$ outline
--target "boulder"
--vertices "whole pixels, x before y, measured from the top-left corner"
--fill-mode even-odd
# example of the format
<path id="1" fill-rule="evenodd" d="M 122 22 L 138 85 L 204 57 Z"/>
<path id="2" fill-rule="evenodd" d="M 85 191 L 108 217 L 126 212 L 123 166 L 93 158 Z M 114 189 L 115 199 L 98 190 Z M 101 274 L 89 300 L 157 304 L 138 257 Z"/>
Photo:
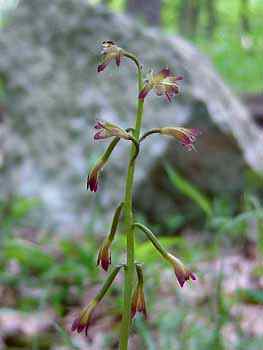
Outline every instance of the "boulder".
<path id="1" fill-rule="evenodd" d="M 103 6 L 93 6 L 86 0 L 58 0 L 54 2 L 39 0 L 22 0 L 0 35 L 0 78 L 5 87 L 4 106 L 4 117 L 1 122 L 1 178 L 0 182 L 2 195 L 13 192 L 23 195 L 40 197 L 49 217 L 49 221 L 57 224 L 62 229 L 82 229 L 85 224 L 95 224 L 94 229 L 99 230 L 112 214 L 113 207 L 121 200 L 129 147 L 127 143 L 121 142 L 115 151 L 101 178 L 100 191 L 95 194 L 85 192 L 85 181 L 89 168 L 108 143 L 103 141 L 95 144 L 93 140 L 93 126 L 96 120 L 101 118 L 117 123 L 126 128 L 133 125 L 137 100 L 136 70 L 133 64 L 124 59 L 119 69 L 112 63 L 101 75 L 96 72 L 101 41 L 109 39 L 139 56 L 145 72 L 152 68 L 156 71 L 165 66 L 169 66 L 175 72 L 185 77 L 181 85 L 181 94 L 170 104 L 152 94 L 146 99 L 143 130 L 166 125 L 195 125 L 204 129 L 204 133 L 197 145 L 198 153 L 187 153 L 171 140 L 154 135 L 151 140 L 145 140 L 138 161 L 138 167 L 136 172 L 137 196 L 143 208 L 141 185 L 147 182 L 146 194 L 151 190 L 156 193 L 155 209 L 162 208 L 170 194 L 169 185 L 160 196 L 156 191 L 154 172 L 159 179 L 164 173 L 156 174 L 156 164 L 165 158 L 185 170 L 186 176 L 205 190 L 214 192 L 234 186 L 233 191 L 242 191 L 242 169 L 248 164 L 258 171 L 263 171 L 262 133 L 251 119 L 249 113 L 217 74 L 209 60 L 190 44 L 178 36 L 165 34 L 157 29 L 147 29 L 127 16 L 112 13 Z"/>

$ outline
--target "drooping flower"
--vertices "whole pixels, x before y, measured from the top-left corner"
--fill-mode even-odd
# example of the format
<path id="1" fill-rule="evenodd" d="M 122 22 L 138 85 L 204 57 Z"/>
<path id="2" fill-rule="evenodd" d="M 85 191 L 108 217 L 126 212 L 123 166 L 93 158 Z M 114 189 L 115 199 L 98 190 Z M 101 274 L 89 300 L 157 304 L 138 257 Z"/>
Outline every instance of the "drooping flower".
<path id="1" fill-rule="evenodd" d="M 87 191 L 89 188 L 91 192 L 96 192 L 98 189 L 98 182 L 99 176 L 103 166 L 103 163 L 97 163 L 90 172 L 87 179 Z"/>
<path id="2" fill-rule="evenodd" d="M 170 103 L 171 102 L 171 98 L 175 95 L 179 93 L 179 88 L 177 82 L 178 81 L 183 79 L 183 77 L 181 76 L 172 75 L 169 69 L 165 68 L 160 71 L 160 72 L 156 74 L 150 73 L 150 76 L 148 80 L 147 79 L 143 88 L 140 92 L 139 95 L 139 99 L 143 100 L 150 91 L 150 90 L 154 89 L 154 90 L 158 97 L 164 95 L 167 99 Z"/>
<path id="3" fill-rule="evenodd" d="M 180 127 L 164 127 L 159 129 L 161 134 L 171 136 L 176 138 L 181 144 L 181 145 L 185 147 L 188 151 L 195 150 L 194 144 L 196 140 L 197 136 L 201 135 L 201 131 L 197 128 L 191 128 L 191 129 Z"/>
<path id="4" fill-rule="evenodd" d="M 189 280 L 192 279 L 192 280 L 196 280 L 196 277 L 193 272 L 192 272 L 188 269 L 185 266 L 180 260 L 173 255 L 169 253 L 168 254 L 168 259 L 170 263 L 171 263 L 173 267 L 178 281 L 180 286 L 183 287 L 184 283 Z"/>
<path id="5" fill-rule="evenodd" d="M 144 294 L 144 286 L 143 273 L 142 268 L 140 264 L 136 264 L 136 268 L 137 276 L 138 280 L 136 288 L 134 291 L 132 298 L 131 309 L 131 317 L 133 318 L 137 312 L 138 312 L 142 313 L 145 319 L 147 319 L 147 315 L 145 299 Z"/>
<path id="6" fill-rule="evenodd" d="M 109 266 L 111 263 L 111 245 L 114 240 L 117 230 L 121 214 L 123 207 L 123 203 L 122 201 L 116 209 L 113 218 L 110 231 L 106 238 L 104 240 L 99 251 L 97 259 L 97 266 L 99 265 L 106 271 L 107 271 Z"/>
<path id="7" fill-rule="evenodd" d="M 112 41 L 104 41 L 102 44 L 102 52 L 101 50 L 102 63 L 98 66 L 97 71 L 99 72 L 103 71 L 112 60 L 114 60 L 116 61 L 116 65 L 119 66 L 121 61 L 121 57 L 125 54 L 124 53 L 123 49 L 119 47 Z"/>
<path id="8" fill-rule="evenodd" d="M 114 124 L 107 122 L 98 121 L 95 126 L 94 128 L 98 130 L 100 130 L 99 131 L 95 133 L 94 138 L 95 140 L 104 139 L 112 137 L 118 137 L 123 139 L 130 140 L 131 139 L 131 135 L 123 129 Z"/>
<path id="9" fill-rule="evenodd" d="M 146 306 L 144 295 L 143 287 L 141 286 L 137 286 L 134 292 L 132 297 L 131 312 L 131 317 L 134 318 L 137 312 L 138 312 L 142 313 L 145 319 L 147 319 L 147 315 Z"/>
<path id="10" fill-rule="evenodd" d="M 111 243 L 107 238 L 103 243 L 99 251 L 97 259 L 97 266 L 100 265 L 106 271 L 107 271 L 109 266 L 111 263 L 111 252 L 110 247 Z"/>
<path id="11" fill-rule="evenodd" d="M 98 188 L 98 180 L 101 172 L 103 168 L 107 162 L 111 154 L 118 142 L 119 142 L 120 138 L 116 137 L 111 141 L 111 142 L 105 151 L 93 167 L 90 172 L 87 179 L 87 191 L 89 188 L 92 192 L 96 192 Z"/>
<path id="12" fill-rule="evenodd" d="M 71 330 L 74 332 L 75 330 L 79 333 L 81 333 L 85 328 L 85 333 L 87 336 L 88 329 L 91 323 L 91 317 L 94 310 L 98 302 L 94 299 L 84 308 L 79 317 L 76 318 L 73 322 Z"/>

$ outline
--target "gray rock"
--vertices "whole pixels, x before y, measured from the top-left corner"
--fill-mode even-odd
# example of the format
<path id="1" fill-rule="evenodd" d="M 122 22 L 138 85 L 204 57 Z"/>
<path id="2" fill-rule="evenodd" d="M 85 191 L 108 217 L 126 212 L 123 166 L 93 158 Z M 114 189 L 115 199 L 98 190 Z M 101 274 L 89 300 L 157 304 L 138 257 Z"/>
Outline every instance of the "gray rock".
<path id="1" fill-rule="evenodd" d="M 168 125 L 191 125 L 190 120 L 196 125 L 206 126 L 206 134 L 199 141 L 200 152 L 194 155 L 183 151 L 168 139 L 155 136 L 144 144 L 136 175 L 136 183 L 140 184 L 145 179 L 151 180 L 149 176 L 158 159 L 162 159 L 166 153 L 177 153 L 176 161 L 180 158 L 180 167 L 190 166 L 192 157 L 197 169 L 196 178 L 202 188 L 212 175 L 217 183 L 217 173 L 222 172 L 223 186 L 229 181 L 228 172 L 236 180 L 235 176 L 245 164 L 242 155 L 248 164 L 258 171 L 263 171 L 262 134 L 252 122 L 245 108 L 226 86 L 215 72 L 210 62 L 191 45 L 178 36 L 168 36 L 155 29 L 146 29 L 126 16 L 111 13 L 103 7 L 90 5 L 86 0 L 59 0 L 52 2 L 45 0 L 21 0 L 9 23 L 0 34 L 0 74 L 6 85 L 5 105 L 7 110 L 5 122 L 1 124 L 2 131 L 1 142 L 2 172 L 0 183 L 2 192 L 14 192 L 31 196 L 40 196 L 52 220 L 61 226 L 82 228 L 85 223 L 95 223 L 98 230 L 111 214 L 113 205 L 121 201 L 126 163 L 129 146 L 123 142 L 117 148 L 105 170 L 100 183 L 100 192 L 94 195 L 85 191 L 85 180 L 88 170 L 108 142 L 99 142 L 95 145 L 92 139 L 94 120 L 101 118 L 115 122 L 124 127 L 132 126 L 136 109 L 136 71 L 131 62 L 123 62 L 118 70 L 112 63 L 101 75 L 96 73 L 97 60 L 101 42 L 106 39 L 114 40 L 121 46 L 138 55 L 141 59 L 146 73 L 151 67 L 156 71 L 165 66 L 169 66 L 178 74 L 184 75 L 180 97 L 170 104 L 152 94 L 146 99 L 143 129 Z M 162 206 L 165 195 L 159 196 L 155 207 Z M 103 212 L 105 216 L 97 218 L 98 209 Z M 149 189 L 154 187 L 149 182 Z"/>

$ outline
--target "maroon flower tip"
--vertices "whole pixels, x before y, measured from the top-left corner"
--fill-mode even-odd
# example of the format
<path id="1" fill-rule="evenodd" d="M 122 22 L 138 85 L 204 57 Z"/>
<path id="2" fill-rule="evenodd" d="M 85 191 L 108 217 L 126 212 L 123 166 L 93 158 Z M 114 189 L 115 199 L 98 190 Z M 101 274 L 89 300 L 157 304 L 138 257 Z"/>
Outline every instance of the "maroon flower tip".
<path id="1" fill-rule="evenodd" d="M 111 253 L 109 249 L 110 248 L 102 247 L 99 252 L 97 260 L 97 266 L 100 265 L 101 265 L 102 269 L 107 272 L 110 264 L 111 264 Z"/>
<path id="2" fill-rule="evenodd" d="M 102 129 L 103 127 L 103 126 L 102 122 L 98 121 L 95 125 L 94 128 L 97 129 Z"/>
<path id="3" fill-rule="evenodd" d="M 164 68 L 161 70 L 160 71 L 158 74 L 160 74 L 164 77 L 163 78 L 169 77 L 167 76 L 171 75 L 170 69 L 167 67 L 165 68 Z"/>
<path id="4" fill-rule="evenodd" d="M 177 273 L 176 276 L 179 283 L 180 287 L 183 287 L 185 282 L 191 279 L 194 280 L 196 280 L 196 277 L 192 272 L 188 271 L 185 273 Z"/>
<path id="5" fill-rule="evenodd" d="M 88 334 L 89 322 L 88 324 L 84 324 L 84 325 L 80 323 L 80 319 L 78 318 L 79 319 L 75 319 L 72 325 L 72 329 L 71 327 L 72 332 L 77 331 L 79 333 L 81 333 L 85 328 L 85 335 L 88 336 Z"/>
<path id="6" fill-rule="evenodd" d="M 199 136 L 203 133 L 202 132 L 199 128 L 193 128 L 192 127 L 191 132 L 194 136 Z"/>
<path id="7" fill-rule="evenodd" d="M 121 61 L 121 56 L 119 53 L 116 57 L 116 64 L 119 68 Z"/>
<path id="8" fill-rule="evenodd" d="M 167 101 L 171 103 L 172 101 L 170 96 L 166 91 L 165 95 L 167 99 Z"/>
<path id="9" fill-rule="evenodd" d="M 106 64 L 100 64 L 97 69 L 98 74 L 99 73 L 103 71 L 106 67 Z"/>
<path id="10" fill-rule="evenodd" d="M 91 189 L 89 190 L 92 192 L 96 192 L 98 188 L 98 183 L 97 179 L 89 176 L 87 180 L 87 190 Z"/>
<path id="11" fill-rule="evenodd" d="M 84 325 L 83 326 L 80 322 L 80 319 L 78 318 L 76 318 L 73 323 L 71 329 L 71 330 L 73 333 L 76 329 L 78 333 L 81 333 L 84 329 L 84 328 L 88 326 Z"/>
<path id="12" fill-rule="evenodd" d="M 101 264 L 102 269 L 107 272 L 110 264 L 109 263 L 108 261 L 102 261 Z"/>
<path id="13" fill-rule="evenodd" d="M 103 139 L 104 138 L 102 134 L 104 132 L 102 130 L 100 131 L 96 133 L 95 132 L 94 139 L 95 140 Z"/>
<path id="14" fill-rule="evenodd" d="M 190 272 L 190 275 L 189 275 L 191 279 L 195 281 L 196 279 L 197 281 L 197 278 L 194 273 Z"/>
<path id="15" fill-rule="evenodd" d="M 108 258 L 102 258 L 101 261 L 101 266 L 103 269 L 103 270 L 107 272 L 110 264 L 111 264 L 111 259 L 110 257 Z"/>
<path id="16" fill-rule="evenodd" d="M 178 81 L 183 80 L 185 78 L 182 76 L 177 76 L 176 79 Z"/>
<path id="17" fill-rule="evenodd" d="M 149 91 L 149 89 L 146 85 L 140 92 L 138 97 L 139 97 L 140 100 L 144 100 L 144 99 L 147 95 Z"/>

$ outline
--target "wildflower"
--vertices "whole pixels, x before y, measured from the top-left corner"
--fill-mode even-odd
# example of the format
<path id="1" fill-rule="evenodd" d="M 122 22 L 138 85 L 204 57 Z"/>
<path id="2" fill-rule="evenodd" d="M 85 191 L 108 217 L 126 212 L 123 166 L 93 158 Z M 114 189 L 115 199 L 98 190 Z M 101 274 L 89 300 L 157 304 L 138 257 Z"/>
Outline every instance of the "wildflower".
<path id="1" fill-rule="evenodd" d="M 157 96 L 165 95 L 165 96 L 170 103 L 171 99 L 174 95 L 179 93 L 179 88 L 177 84 L 177 81 L 181 80 L 184 78 L 182 76 L 178 76 L 172 75 L 169 69 L 165 68 L 160 71 L 160 72 L 156 74 L 150 73 L 150 79 L 146 80 L 145 84 L 143 88 L 140 92 L 139 95 L 139 99 L 144 100 L 144 99 L 149 92 L 150 90 L 154 89 Z"/>
<path id="2" fill-rule="evenodd" d="M 97 191 L 98 187 L 98 181 L 100 173 L 104 164 L 102 163 L 98 163 L 98 164 L 94 166 L 94 167 L 90 172 L 87 179 L 87 189 L 90 189 L 90 191 L 95 192 Z"/>
<path id="3" fill-rule="evenodd" d="M 111 263 L 111 245 L 115 237 L 116 232 L 118 227 L 119 221 L 123 207 L 123 202 L 121 202 L 115 211 L 112 222 L 111 227 L 110 233 L 108 235 L 104 240 L 100 249 L 99 252 L 97 260 L 97 266 L 100 265 L 106 271 L 107 271 L 109 266 Z"/>
<path id="4" fill-rule="evenodd" d="M 106 239 L 103 243 L 99 251 L 99 252 L 97 260 L 97 266 L 100 265 L 106 271 L 107 271 L 109 266 L 111 263 L 111 254 L 110 247 L 111 243 L 110 241 Z"/>
<path id="5" fill-rule="evenodd" d="M 116 136 L 109 145 L 108 147 L 101 157 L 100 157 L 95 165 L 90 172 L 87 179 L 87 191 L 89 188 L 92 192 L 96 192 L 98 188 L 98 180 L 101 172 L 104 166 L 107 162 L 113 150 L 119 141 L 120 139 Z"/>
<path id="6" fill-rule="evenodd" d="M 124 139 L 129 140 L 131 139 L 131 135 L 123 129 L 114 124 L 107 122 L 98 121 L 95 126 L 94 128 L 98 130 L 100 130 L 99 131 L 95 133 L 94 138 L 96 140 L 109 138 L 115 136 Z"/>
<path id="7" fill-rule="evenodd" d="M 167 257 L 169 261 L 173 266 L 177 279 L 181 287 L 183 287 L 184 283 L 189 280 L 192 279 L 192 280 L 196 280 L 196 276 L 188 269 L 184 266 L 184 265 L 179 259 L 172 255 L 169 252 Z"/>
<path id="8" fill-rule="evenodd" d="M 183 146 L 189 151 L 193 150 L 195 149 L 194 144 L 195 140 L 196 142 L 196 137 L 200 135 L 201 131 L 197 128 L 191 128 L 191 129 L 180 127 L 163 127 L 165 128 L 160 128 L 160 132 L 161 134 L 171 136 L 176 138 L 181 144 Z"/>
<path id="9" fill-rule="evenodd" d="M 88 329 L 91 323 L 91 318 L 93 311 L 96 306 L 98 302 L 98 301 L 94 299 L 84 308 L 79 317 L 76 318 L 73 322 L 71 330 L 73 331 L 77 330 L 78 333 L 81 333 L 85 328 L 85 333 L 87 337 L 87 335 Z"/>
<path id="10" fill-rule="evenodd" d="M 143 281 L 143 274 L 141 266 L 142 265 L 136 264 L 136 266 L 138 281 L 137 285 L 132 297 L 131 310 L 131 315 L 132 319 L 135 316 L 136 312 L 141 312 L 144 316 L 145 319 L 147 319 L 146 303 L 145 302 L 143 286 L 144 282 Z"/>
<path id="11" fill-rule="evenodd" d="M 97 71 L 100 72 L 104 70 L 111 61 L 115 59 L 117 67 L 118 66 L 119 66 L 121 61 L 121 57 L 125 54 L 124 53 L 123 49 L 119 47 L 112 41 L 104 41 L 102 44 L 102 49 L 101 53 L 102 59 L 102 63 L 98 66 Z"/>

